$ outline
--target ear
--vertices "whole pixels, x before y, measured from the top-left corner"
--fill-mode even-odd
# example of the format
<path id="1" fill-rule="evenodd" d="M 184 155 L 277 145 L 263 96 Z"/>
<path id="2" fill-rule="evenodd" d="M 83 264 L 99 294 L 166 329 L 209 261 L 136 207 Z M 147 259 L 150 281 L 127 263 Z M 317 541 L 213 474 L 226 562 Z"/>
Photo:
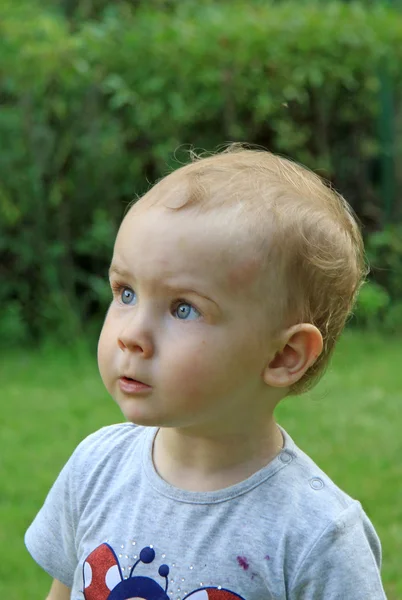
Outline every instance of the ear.
<path id="1" fill-rule="evenodd" d="M 322 352 L 323 346 L 323 341 L 321 333 L 314 325 L 305 323 L 296 325 L 288 329 L 281 337 L 280 349 L 275 356 L 265 368 L 262 373 L 263 379 L 267 385 L 274 387 L 288 387 L 299 380 L 314 363 Z"/>

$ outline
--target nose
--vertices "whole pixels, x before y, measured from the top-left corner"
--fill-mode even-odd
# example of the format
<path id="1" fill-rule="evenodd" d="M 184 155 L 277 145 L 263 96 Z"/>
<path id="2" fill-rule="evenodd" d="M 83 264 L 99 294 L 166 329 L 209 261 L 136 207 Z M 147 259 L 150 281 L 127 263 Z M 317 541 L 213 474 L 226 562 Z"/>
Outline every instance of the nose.
<path id="1" fill-rule="evenodd" d="M 146 316 L 137 309 L 134 314 L 130 315 L 122 327 L 118 336 L 118 346 L 123 351 L 137 352 L 143 355 L 144 358 L 151 358 L 154 352 L 154 343 L 152 331 L 150 325 L 150 316 Z"/>

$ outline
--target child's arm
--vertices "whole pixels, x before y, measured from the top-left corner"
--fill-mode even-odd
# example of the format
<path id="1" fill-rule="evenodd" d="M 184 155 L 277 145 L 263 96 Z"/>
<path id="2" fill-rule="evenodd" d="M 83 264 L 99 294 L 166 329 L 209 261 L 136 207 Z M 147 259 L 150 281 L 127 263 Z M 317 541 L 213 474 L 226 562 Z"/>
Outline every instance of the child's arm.
<path id="1" fill-rule="evenodd" d="M 59 581 L 56 579 L 54 579 L 48 596 L 46 600 L 70 600 L 70 596 L 71 590 Z"/>

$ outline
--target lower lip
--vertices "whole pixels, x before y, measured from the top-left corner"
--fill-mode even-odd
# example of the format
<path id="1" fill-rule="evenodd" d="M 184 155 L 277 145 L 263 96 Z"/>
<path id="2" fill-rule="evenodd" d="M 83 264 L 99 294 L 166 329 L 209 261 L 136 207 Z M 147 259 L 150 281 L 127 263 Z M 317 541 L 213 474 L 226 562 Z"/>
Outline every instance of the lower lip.
<path id="1" fill-rule="evenodd" d="M 128 379 L 125 377 L 121 377 L 119 380 L 119 385 L 122 392 L 129 394 L 136 394 L 140 393 L 149 392 L 152 388 L 147 385 L 132 379 Z"/>

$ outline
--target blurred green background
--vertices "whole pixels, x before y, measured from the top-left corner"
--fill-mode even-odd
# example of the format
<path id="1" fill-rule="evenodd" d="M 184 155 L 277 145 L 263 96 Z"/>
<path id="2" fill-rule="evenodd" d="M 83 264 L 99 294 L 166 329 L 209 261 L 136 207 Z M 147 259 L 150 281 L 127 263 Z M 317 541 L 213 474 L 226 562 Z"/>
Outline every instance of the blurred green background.
<path id="1" fill-rule="evenodd" d="M 96 371 L 95 343 L 109 299 L 107 273 L 116 231 L 129 201 L 145 192 L 155 180 L 188 160 L 190 148 L 212 150 L 228 141 L 246 141 L 298 160 L 328 179 L 349 200 L 361 220 L 371 272 L 326 379 L 310 395 L 286 401 L 279 411 L 280 422 L 345 491 L 361 499 L 381 536 L 384 552 L 384 579 L 390 600 L 402 598 L 402 486 L 399 405 L 402 399 L 401 352 L 402 313 L 402 2 L 373 0 L 355 2 L 324 0 L 273 1 L 261 0 L 113 0 L 0 0 L 0 377 L 2 408 L 0 473 L 3 484 L 0 494 L 0 597 L 11 600 L 26 596 L 42 598 L 49 584 L 24 551 L 22 536 L 58 471 L 78 441 L 99 426 L 122 419 L 103 389 Z"/>

